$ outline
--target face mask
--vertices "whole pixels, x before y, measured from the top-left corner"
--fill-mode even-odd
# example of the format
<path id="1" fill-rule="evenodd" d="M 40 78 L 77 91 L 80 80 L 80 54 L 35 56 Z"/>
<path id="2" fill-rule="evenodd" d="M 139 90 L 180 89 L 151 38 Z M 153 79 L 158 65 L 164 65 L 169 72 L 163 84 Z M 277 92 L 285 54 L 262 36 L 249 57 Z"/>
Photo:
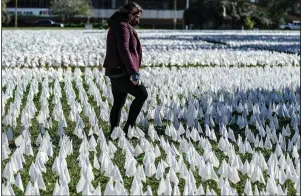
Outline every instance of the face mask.
<path id="1" fill-rule="evenodd" d="M 130 25 L 134 27 L 138 25 L 139 24 L 139 20 L 133 19 L 134 20 L 130 21 Z"/>

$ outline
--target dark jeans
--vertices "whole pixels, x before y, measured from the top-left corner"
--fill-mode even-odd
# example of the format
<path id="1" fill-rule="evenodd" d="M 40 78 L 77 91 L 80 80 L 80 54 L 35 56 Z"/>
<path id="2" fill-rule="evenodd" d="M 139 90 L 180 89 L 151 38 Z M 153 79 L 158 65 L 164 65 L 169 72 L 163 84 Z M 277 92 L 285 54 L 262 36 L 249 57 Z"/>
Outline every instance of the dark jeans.
<path id="1" fill-rule="evenodd" d="M 110 126 L 111 124 L 110 135 L 114 128 L 118 126 L 119 126 L 121 114 L 122 107 L 124 106 L 126 99 L 128 93 L 134 96 L 135 98 L 132 103 L 129 110 L 129 113 L 127 121 L 123 130 L 127 134 L 129 126 L 134 126 L 137 118 L 139 114 L 144 103 L 148 96 L 148 94 L 144 85 L 142 84 L 138 86 L 133 84 L 130 80 L 130 77 L 127 75 L 122 77 L 114 78 L 110 78 L 112 87 L 112 91 L 114 100 L 113 106 L 110 113 Z"/>

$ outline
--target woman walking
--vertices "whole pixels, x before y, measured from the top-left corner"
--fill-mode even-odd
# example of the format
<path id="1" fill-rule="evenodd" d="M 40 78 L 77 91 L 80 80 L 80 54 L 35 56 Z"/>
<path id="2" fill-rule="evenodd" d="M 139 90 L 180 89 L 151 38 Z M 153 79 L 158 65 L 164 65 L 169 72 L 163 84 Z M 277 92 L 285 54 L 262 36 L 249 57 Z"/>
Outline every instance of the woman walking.
<path id="1" fill-rule="evenodd" d="M 134 27 L 139 24 L 139 19 L 142 13 L 142 9 L 138 4 L 131 2 L 122 7 L 110 17 L 108 24 L 110 28 L 107 35 L 107 44 L 106 55 L 103 67 L 105 68 L 105 75 L 109 77 L 111 82 L 112 90 L 114 101 L 110 114 L 110 136 L 115 127 L 119 126 L 122 107 L 125 103 L 128 92 L 135 97 L 130 107 L 128 118 L 123 130 L 127 134 L 130 126 L 134 126 L 135 122 L 148 95 L 145 86 L 141 83 L 139 71 L 141 64 L 142 54 L 142 50 L 140 42 Z"/>

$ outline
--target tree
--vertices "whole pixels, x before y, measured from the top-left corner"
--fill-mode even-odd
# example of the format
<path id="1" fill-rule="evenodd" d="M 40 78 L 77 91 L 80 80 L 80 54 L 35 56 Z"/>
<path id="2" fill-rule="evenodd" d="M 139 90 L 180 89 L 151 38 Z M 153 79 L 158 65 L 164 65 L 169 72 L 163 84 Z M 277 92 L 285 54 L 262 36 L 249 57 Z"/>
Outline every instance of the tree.
<path id="1" fill-rule="evenodd" d="M 198 29 L 202 27 L 202 19 L 203 17 L 201 15 L 202 12 L 197 9 L 199 8 L 189 8 L 184 11 L 184 15 L 183 16 L 185 23 L 186 26 L 194 25 L 195 26 L 193 27 Z"/>
<path id="2" fill-rule="evenodd" d="M 218 28 L 224 25 L 230 25 L 234 28 L 239 28 L 244 25 L 244 21 L 245 21 L 247 17 L 251 17 L 256 11 L 255 6 L 250 3 L 246 0 L 201 0 L 199 1 L 195 1 L 189 9 L 185 11 L 184 15 L 184 19 L 186 24 L 198 24 L 202 29 L 203 24 L 211 22 L 214 28 Z"/>
<path id="3" fill-rule="evenodd" d="M 184 15 L 184 20 L 186 25 L 188 25 L 193 24 L 195 28 L 199 29 L 203 29 L 207 24 L 208 27 L 212 26 L 213 28 L 217 28 L 220 24 L 222 20 L 221 21 L 221 16 L 219 15 L 220 11 L 215 9 L 218 7 L 212 5 L 215 4 L 217 0 L 213 0 L 210 4 L 205 0 L 198 0 L 200 1 L 196 1 L 192 2 L 191 7 L 185 10 Z"/>
<path id="4" fill-rule="evenodd" d="M 254 14 L 256 10 L 254 5 L 245 0 L 220 0 L 222 1 L 218 1 L 218 6 L 224 8 L 221 10 L 225 10 L 223 16 L 224 20 L 230 22 L 233 28 L 238 28 L 245 25 L 244 24 L 244 23 L 247 18 L 252 16 L 253 12 Z"/>
<path id="5" fill-rule="evenodd" d="M 297 6 L 299 7 L 301 2 L 299 1 L 301 0 L 271 0 L 268 4 L 268 6 L 266 10 L 273 23 L 274 27 L 278 27 L 280 23 L 281 20 L 282 22 L 282 18 L 284 18 L 293 7 Z"/>
<path id="6" fill-rule="evenodd" d="M 6 7 L 7 3 L 11 0 L 1 0 L 1 9 L 2 23 L 9 23 L 10 21 L 10 17 L 7 12 Z"/>
<path id="7" fill-rule="evenodd" d="M 266 29 L 270 28 L 272 24 L 272 22 L 266 11 L 267 10 L 257 10 L 259 11 L 255 12 L 251 15 L 251 19 L 255 22 L 255 25 L 257 28 Z"/>
<path id="8" fill-rule="evenodd" d="M 57 15 L 61 17 L 63 22 L 67 19 L 69 20 L 69 26 L 71 23 L 72 18 L 76 15 L 82 15 L 88 17 L 88 20 L 91 13 L 90 5 L 90 1 L 88 0 L 53 0 L 51 3 L 51 8 L 53 12 L 54 15 Z"/>

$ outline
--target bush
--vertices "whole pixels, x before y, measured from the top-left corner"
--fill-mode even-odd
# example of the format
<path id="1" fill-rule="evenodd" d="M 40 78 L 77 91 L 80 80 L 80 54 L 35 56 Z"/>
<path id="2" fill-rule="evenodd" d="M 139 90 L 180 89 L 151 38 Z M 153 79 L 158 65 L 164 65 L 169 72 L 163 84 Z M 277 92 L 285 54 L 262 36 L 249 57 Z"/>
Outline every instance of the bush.
<path id="1" fill-rule="evenodd" d="M 246 17 L 244 21 L 244 28 L 249 30 L 253 29 L 255 23 L 250 17 Z"/>
<path id="2" fill-rule="evenodd" d="M 108 28 L 108 24 L 107 20 L 102 20 L 102 27 L 103 29 L 107 29 Z"/>
<path id="3" fill-rule="evenodd" d="M 84 23 L 74 23 L 68 24 L 70 23 L 66 23 L 65 22 L 64 27 L 69 27 L 78 28 L 83 27 L 84 29 L 85 25 Z"/>
<path id="4" fill-rule="evenodd" d="M 263 29 L 269 29 L 271 28 L 271 24 L 272 24 L 271 20 L 265 11 L 258 11 L 260 12 L 253 13 L 251 17 L 251 19 L 255 22 L 254 27 L 260 28 Z"/>
<path id="5" fill-rule="evenodd" d="M 284 17 L 281 17 L 279 21 L 279 25 L 284 24 L 286 24 Z"/>

